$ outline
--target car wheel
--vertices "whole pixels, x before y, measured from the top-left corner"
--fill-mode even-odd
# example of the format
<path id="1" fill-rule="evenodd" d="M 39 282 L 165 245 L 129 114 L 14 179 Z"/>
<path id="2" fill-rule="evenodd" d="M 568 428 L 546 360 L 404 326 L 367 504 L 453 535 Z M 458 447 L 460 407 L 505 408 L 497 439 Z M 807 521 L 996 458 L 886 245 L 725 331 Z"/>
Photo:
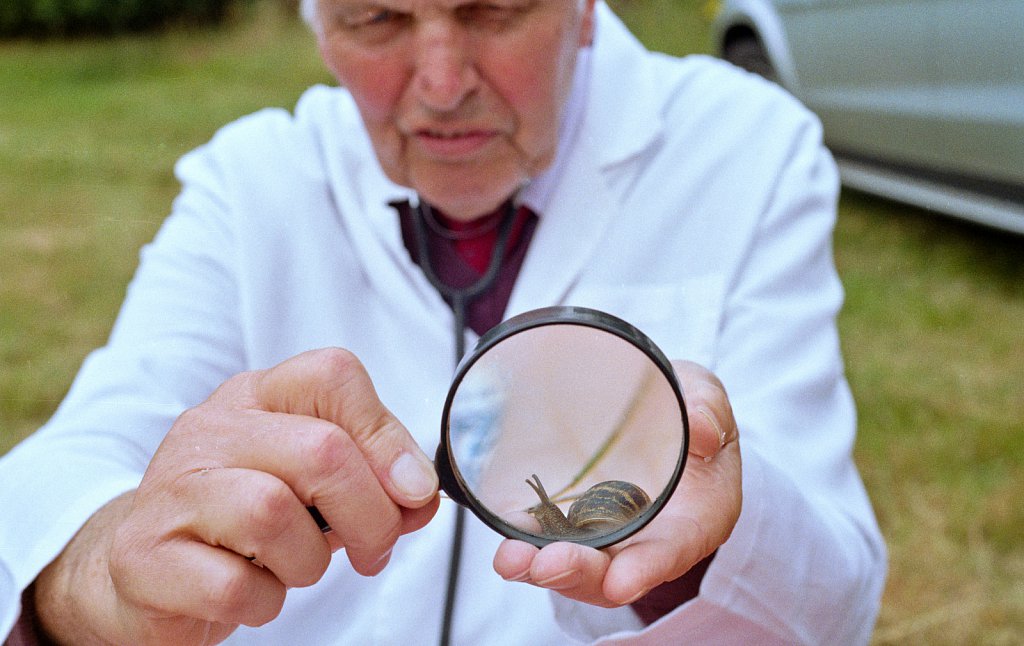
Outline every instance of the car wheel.
<path id="1" fill-rule="evenodd" d="M 753 35 L 741 35 L 728 41 L 724 47 L 723 54 L 724 59 L 744 69 L 759 75 L 774 82 L 778 82 L 778 76 L 764 48 L 758 38 Z"/>

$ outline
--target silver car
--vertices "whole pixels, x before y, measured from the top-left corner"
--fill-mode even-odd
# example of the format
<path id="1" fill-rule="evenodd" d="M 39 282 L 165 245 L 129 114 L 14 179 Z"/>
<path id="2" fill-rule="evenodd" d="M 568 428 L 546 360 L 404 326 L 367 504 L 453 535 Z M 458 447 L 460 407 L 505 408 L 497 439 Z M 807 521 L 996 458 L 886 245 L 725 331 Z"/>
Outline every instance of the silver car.
<path id="1" fill-rule="evenodd" d="M 827 142 L 839 162 L 844 185 L 996 227 L 1024 234 L 1024 47 L 1020 44 L 1024 23 L 1024 0 L 722 0 L 711 34 L 721 57 L 778 82 L 821 117 Z"/>

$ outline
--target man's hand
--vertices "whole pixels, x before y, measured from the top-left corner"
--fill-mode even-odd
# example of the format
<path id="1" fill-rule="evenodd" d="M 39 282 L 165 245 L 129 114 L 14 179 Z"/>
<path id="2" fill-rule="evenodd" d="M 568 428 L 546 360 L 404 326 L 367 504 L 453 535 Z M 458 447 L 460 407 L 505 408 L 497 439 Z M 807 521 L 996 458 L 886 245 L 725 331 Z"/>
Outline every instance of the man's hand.
<path id="1" fill-rule="evenodd" d="M 678 578 L 724 543 L 738 520 L 741 504 L 741 464 L 737 429 L 728 398 L 722 385 L 712 373 L 692 362 L 672 362 L 686 397 L 690 429 L 690 453 L 683 476 L 673 495 L 657 517 L 641 531 L 626 541 L 601 551 L 568 542 L 556 542 L 539 549 L 521 541 L 505 540 L 494 557 L 494 568 L 505 580 L 526 582 L 556 591 L 569 598 L 604 607 L 613 607 L 632 603 L 661 583 Z"/>
<path id="2" fill-rule="evenodd" d="M 76 643 L 202 644 L 221 642 L 239 625 L 261 625 L 278 616 L 288 588 L 313 585 L 325 573 L 333 553 L 343 547 L 355 570 L 367 576 L 382 571 L 399 536 L 423 527 L 438 509 L 437 478 L 431 462 L 396 418 L 382 405 L 363 366 L 348 352 L 332 349 L 306 353 L 265 371 L 245 373 L 228 380 L 204 403 L 184 413 L 173 426 L 153 458 L 138 490 L 109 504 L 89 521 L 57 560 L 38 578 L 36 592 L 42 623 L 55 638 Z M 307 508 L 315 505 L 332 529 L 322 534 Z"/>

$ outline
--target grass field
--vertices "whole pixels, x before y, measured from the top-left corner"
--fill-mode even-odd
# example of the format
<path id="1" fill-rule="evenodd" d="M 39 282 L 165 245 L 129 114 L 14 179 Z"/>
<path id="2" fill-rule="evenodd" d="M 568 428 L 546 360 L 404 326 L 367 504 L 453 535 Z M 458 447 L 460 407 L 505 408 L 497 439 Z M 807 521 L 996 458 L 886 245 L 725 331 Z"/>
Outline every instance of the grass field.
<path id="1" fill-rule="evenodd" d="M 891 551 L 890 576 L 874 641 L 879 644 L 1024 644 L 1024 269 L 1024 238 L 986 230 L 859 194 L 844 193 L 836 237 L 837 262 L 849 297 L 841 322 L 850 379 L 862 419 L 856 453 Z M 180 154 L 208 139 L 220 124 L 266 105 L 292 106 L 303 87 L 327 80 L 305 28 L 265 6 L 225 29 L 176 32 L 157 37 L 63 43 L 0 42 L 0 454 L 31 432 L 54 410 L 86 353 L 105 339 L 142 245 L 154 234 L 177 190 L 170 168 Z M 651 47 L 677 53 L 706 50 L 706 19 L 701 2 L 680 0 L 619 0 L 621 13 Z"/>

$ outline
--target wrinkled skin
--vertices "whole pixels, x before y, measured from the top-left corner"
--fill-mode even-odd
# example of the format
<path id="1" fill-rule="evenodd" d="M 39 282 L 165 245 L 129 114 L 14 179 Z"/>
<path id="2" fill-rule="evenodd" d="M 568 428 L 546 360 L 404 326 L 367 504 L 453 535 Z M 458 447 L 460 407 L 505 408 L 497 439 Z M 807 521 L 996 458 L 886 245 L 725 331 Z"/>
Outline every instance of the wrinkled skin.
<path id="1" fill-rule="evenodd" d="M 138 489 L 116 499 L 97 512 L 36 581 L 35 596 L 42 627 L 60 642 L 79 644 L 208 644 L 221 642 L 240 625 L 260 626 L 278 615 L 289 588 L 314 585 L 341 548 L 357 572 L 371 576 L 385 568 L 396 539 L 426 526 L 438 508 L 437 479 L 431 464 L 399 421 L 381 404 L 360 361 L 345 350 L 326 349 L 300 355 L 270 369 L 238 375 L 176 421 L 153 458 Z M 320 0 L 318 38 L 324 62 L 353 95 L 384 171 L 393 181 L 411 187 L 451 218 L 469 221 L 491 210 L 553 161 L 562 110 L 571 85 L 577 51 L 593 37 L 593 0 L 501 0 L 485 4 L 463 0 Z M 691 459 L 679 487 L 658 518 L 630 540 L 604 551 L 558 542 L 541 549 L 506 540 L 494 556 L 494 568 L 503 578 L 552 589 L 570 598 L 602 606 L 627 604 L 661 582 L 678 577 L 727 539 L 740 510 L 740 460 L 736 427 L 726 394 L 714 375 L 694 364 L 676 364 L 691 409 Z M 306 507 L 316 506 L 334 531 L 322 534 Z"/>
<path id="2" fill-rule="evenodd" d="M 604 607 L 614 607 L 633 602 L 661 583 L 678 578 L 724 543 L 738 520 L 741 504 L 741 464 L 737 429 L 724 388 L 712 373 L 694 363 L 677 361 L 673 364 L 687 397 L 691 436 L 690 457 L 681 480 L 672 496 L 655 519 L 637 534 L 623 542 L 600 551 L 569 542 L 556 542 L 539 549 L 522 541 L 505 540 L 494 557 L 494 568 L 505 580 L 523 582 L 556 591 L 569 598 Z"/>
<path id="3" fill-rule="evenodd" d="M 259 626 L 278 615 L 288 588 L 314 585 L 326 570 L 333 553 L 343 548 L 355 571 L 370 576 L 384 568 L 398 537 L 426 525 L 438 508 L 437 479 L 432 464 L 407 431 L 381 403 L 362 364 L 347 351 L 328 349 L 302 354 L 269 370 L 244 373 L 229 380 L 205 402 L 179 416 L 156 452 L 137 490 L 118 498 L 96 514 L 38 579 L 36 591 L 41 620 L 49 633 L 67 643 L 200 644 L 221 642 L 240 624 Z M 305 507 L 316 506 L 333 530 L 324 535 Z"/>

